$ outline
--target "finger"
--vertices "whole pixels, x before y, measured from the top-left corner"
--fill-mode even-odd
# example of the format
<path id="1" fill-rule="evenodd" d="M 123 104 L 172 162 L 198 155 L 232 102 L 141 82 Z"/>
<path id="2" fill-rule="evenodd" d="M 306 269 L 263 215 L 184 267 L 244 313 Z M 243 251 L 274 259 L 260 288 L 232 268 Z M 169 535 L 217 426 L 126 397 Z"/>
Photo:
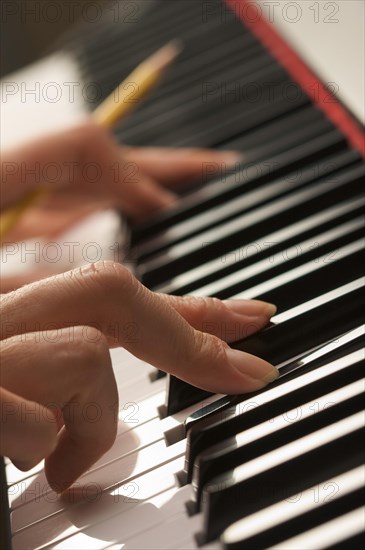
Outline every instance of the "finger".
<path id="1" fill-rule="evenodd" d="M 8 391 L 17 393 L 22 399 L 36 402 L 36 407 L 45 407 L 57 411 L 62 410 L 62 422 L 53 420 L 53 430 L 56 431 L 64 423 L 51 453 L 34 449 L 30 454 L 31 468 L 42 458 L 46 457 L 45 470 L 50 485 L 58 492 L 65 490 L 104 453 L 109 449 L 115 439 L 117 426 L 118 394 L 112 368 L 108 346 L 103 335 L 91 327 L 70 327 L 65 329 L 32 333 L 13 337 L 2 342 L 2 383 Z M 33 415 L 34 409 L 28 409 L 29 415 Z"/>
<path id="2" fill-rule="evenodd" d="M 39 269 L 28 272 L 23 274 L 6 277 L 2 277 L 0 281 L 0 293 L 3 294 L 14 291 L 19 288 L 38 280 L 48 277 L 52 275 L 47 268 L 43 269 Z"/>
<path id="3" fill-rule="evenodd" d="M 119 205 L 128 216 L 137 221 L 141 220 L 159 210 L 173 205 L 177 199 L 177 195 L 165 189 L 146 174 L 135 164 L 136 174 L 132 180 L 128 181 L 124 181 L 121 187 L 116 187 L 114 198 L 114 204 Z"/>
<path id="4" fill-rule="evenodd" d="M 175 186 L 180 183 L 199 178 L 204 181 L 209 177 L 227 172 L 242 160 L 242 153 L 234 152 L 224 152 L 205 149 L 172 149 L 147 147 L 145 148 L 134 148 L 126 149 L 124 153 L 125 157 L 131 162 L 136 163 L 142 171 L 155 180 L 162 184 L 169 186 Z"/>
<path id="5" fill-rule="evenodd" d="M 86 201 L 91 197 L 110 201 L 131 216 L 140 216 L 172 203 L 176 196 L 165 190 L 149 177 L 135 164 L 126 161 L 123 151 L 107 132 L 91 121 L 79 127 L 60 133 L 44 137 L 15 150 L 7 151 L 2 157 L 2 178 L 0 183 L 2 200 L 1 208 L 5 208 L 16 202 L 24 195 L 40 187 L 48 187 L 54 192 L 72 188 L 73 194 L 81 193 Z"/>
<path id="6" fill-rule="evenodd" d="M 245 338 L 263 328 L 267 325 L 271 317 L 275 315 L 277 308 L 272 304 L 256 300 L 230 300 L 222 301 L 215 298 L 206 298 L 191 296 L 182 297 L 159 294 L 159 296 L 183 316 L 189 323 L 192 326 L 198 330 L 212 334 L 227 342 L 233 342 Z"/>
<path id="7" fill-rule="evenodd" d="M 85 196 L 78 197 L 76 193 L 69 192 L 68 200 L 61 200 L 57 192 L 46 198 L 34 207 L 25 212 L 17 224 L 6 236 L 6 242 L 8 243 L 25 239 L 29 239 L 46 235 L 50 236 L 59 234 L 89 215 L 95 211 L 105 209 L 111 206 L 111 201 L 93 200 L 95 201 L 87 200 Z"/>
<path id="8" fill-rule="evenodd" d="M 68 324 L 94 326 L 107 336 L 110 344 L 122 346 L 136 356 L 192 384 L 210 391 L 226 393 L 246 392 L 259 389 L 278 376 L 277 370 L 263 360 L 229 348 L 223 341 L 216 337 L 194 329 L 177 311 L 158 295 L 151 292 L 142 285 L 121 265 L 110 262 L 102 262 L 41 281 L 2 297 L 3 305 L 3 335 L 37 330 L 51 321 L 61 327 Z M 131 327 L 134 331 L 131 337 Z"/>
<path id="9" fill-rule="evenodd" d="M 52 412 L 32 399 L 26 399 L 2 387 L 0 391 L 1 424 L 0 447 L 0 455 L 9 457 L 20 470 L 28 470 L 38 463 L 43 458 L 49 456 L 56 447 L 57 439 L 57 427 L 55 418 Z M 6 383 L 2 376 L 2 383 Z"/>

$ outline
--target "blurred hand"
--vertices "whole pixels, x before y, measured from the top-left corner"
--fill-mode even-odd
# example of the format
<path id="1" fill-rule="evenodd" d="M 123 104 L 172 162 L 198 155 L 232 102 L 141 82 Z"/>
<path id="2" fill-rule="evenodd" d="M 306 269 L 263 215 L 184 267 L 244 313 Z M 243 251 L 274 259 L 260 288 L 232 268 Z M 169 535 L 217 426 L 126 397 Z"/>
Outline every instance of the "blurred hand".
<path id="1" fill-rule="evenodd" d="M 55 241 L 71 226 L 93 212 L 113 207 L 120 209 L 133 220 L 142 220 L 157 210 L 172 204 L 177 197 L 173 190 L 184 183 L 210 175 L 234 165 L 239 157 L 238 153 L 195 149 L 129 148 L 119 146 L 109 133 L 91 121 L 79 127 L 40 139 L 2 155 L 1 201 L 0 205 L 1 211 L 17 203 L 20 198 L 41 186 L 51 190 L 26 211 L 17 224 L 6 236 L 5 242 L 12 248 L 14 243 L 27 239 L 41 238 L 44 242 Z M 56 264 L 48 264 L 40 258 L 32 269 L 16 276 L 1 278 L 1 292 L 7 292 L 28 283 L 70 268 Z"/>
<path id="2" fill-rule="evenodd" d="M 209 163 L 209 174 L 235 164 L 239 157 L 239 153 L 197 149 L 131 148 L 119 146 L 109 133 L 91 121 L 79 127 L 32 142 L 18 149 L 4 153 L 2 159 L 1 210 L 17 202 L 24 195 L 41 186 L 53 190 L 24 215 L 14 230 L 6 236 L 8 242 L 36 236 L 54 236 L 91 212 L 111 207 L 117 207 L 134 220 L 143 219 L 157 210 L 172 204 L 177 199 L 173 189 L 187 181 L 206 176 L 205 169 Z"/>

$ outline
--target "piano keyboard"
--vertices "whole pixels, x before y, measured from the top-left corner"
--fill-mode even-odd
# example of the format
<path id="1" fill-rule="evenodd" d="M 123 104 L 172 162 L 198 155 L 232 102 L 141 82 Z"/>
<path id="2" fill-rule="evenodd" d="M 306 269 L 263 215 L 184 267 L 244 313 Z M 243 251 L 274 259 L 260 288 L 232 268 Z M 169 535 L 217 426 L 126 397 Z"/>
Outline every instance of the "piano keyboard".
<path id="1" fill-rule="evenodd" d="M 159 292 L 228 298 L 256 298 L 275 303 L 279 311 L 265 331 L 247 338 L 238 333 L 234 347 L 262 356 L 280 368 L 281 376 L 274 384 L 254 394 L 230 396 L 212 395 L 159 372 L 122 350 L 112 350 L 113 367 L 120 392 L 119 428 L 115 444 L 73 487 L 67 496 L 58 497 L 48 486 L 41 464 L 25 474 L 6 462 L 13 549 L 150 549 L 333 548 L 360 548 L 364 527 L 364 459 L 363 366 L 364 352 L 363 255 L 364 159 L 352 140 L 318 107 L 285 68 L 285 50 L 279 62 L 247 26 L 222 1 L 149 1 L 117 4 L 134 24 L 119 24 L 112 9 L 99 24 L 68 36 L 68 46 L 78 58 L 85 81 L 101 84 L 99 103 L 138 62 L 173 38 L 181 38 L 185 49 L 159 89 L 116 129 L 116 138 L 130 145 L 209 147 L 242 152 L 242 158 L 233 166 L 218 166 L 218 174 L 211 178 L 211 165 L 190 190 L 182 192 L 178 204 L 132 230 L 130 256 L 134 259 L 136 272 L 144 284 Z M 362 131 L 351 121 L 358 135 Z"/>

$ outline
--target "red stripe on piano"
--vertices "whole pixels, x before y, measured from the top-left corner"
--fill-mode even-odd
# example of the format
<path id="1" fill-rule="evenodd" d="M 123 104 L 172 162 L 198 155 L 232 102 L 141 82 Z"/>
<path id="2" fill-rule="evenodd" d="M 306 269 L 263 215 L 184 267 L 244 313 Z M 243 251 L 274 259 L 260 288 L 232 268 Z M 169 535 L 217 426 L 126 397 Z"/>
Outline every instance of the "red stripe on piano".
<path id="1" fill-rule="evenodd" d="M 352 146 L 356 148 L 365 159 L 365 134 L 352 116 L 338 100 L 324 85 L 317 76 L 279 34 L 263 14 L 262 8 L 251 0 L 224 0 L 227 4 L 261 41 L 286 69 L 292 77 L 327 116 L 342 132 Z"/>

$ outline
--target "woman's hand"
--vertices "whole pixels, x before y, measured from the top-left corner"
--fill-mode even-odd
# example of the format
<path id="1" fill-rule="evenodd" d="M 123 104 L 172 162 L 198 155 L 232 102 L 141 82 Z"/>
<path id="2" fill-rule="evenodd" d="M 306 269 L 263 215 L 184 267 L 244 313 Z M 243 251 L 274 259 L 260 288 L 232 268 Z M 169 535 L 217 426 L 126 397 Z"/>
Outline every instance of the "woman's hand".
<path id="1" fill-rule="evenodd" d="M 216 299 L 188 297 L 184 298 L 155 294 L 144 287 L 121 265 L 108 262 L 95 264 L 36 282 L 1 297 L 2 334 L 1 393 L 2 430 L 0 453 L 10 457 L 20 469 L 28 470 L 45 457 L 45 471 L 51 487 L 60 492 L 66 489 L 112 445 L 116 435 L 118 395 L 109 353 L 109 347 L 122 346 L 136 356 L 192 384 L 210 391 L 225 393 L 244 393 L 262 388 L 278 376 L 278 371 L 264 360 L 230 348 L 224 341 L 227 334 L 234 334 L 234 340 L 246 336 L 264 327 L 275 312 L 275 307 L 264 302 L 239 300 L 223 302 Z M 101 413 L 98 422 L 88 422 L 82 412 L 87 403 L 96 403 Z M 135 326 L 134 338 L 130 339 L 125 327 Z"/>
<path id="2" fill-rule="evenodd" d="M 119 208 L 132 219 L 144 219 L 153 212 L 173 203 L 177 197 L 172 190 L 185 182 L 223 171 L 240 159 L 238 153 L 196 149 L 130 148 L 119 146 L 109 133 L 91 121 L 79 127 L 34 141 L 16 150 L 6 152 L 2 156 L 1 211 L 16 203 L 23 196 L 40 187 L 50 188 L 52 192 L 41 199 L 27 211 L 15 228 L 8 234 L 6 240 L 10 242 L 40 236 L 55 236 L 91 212 L 111 207 Z"/>

